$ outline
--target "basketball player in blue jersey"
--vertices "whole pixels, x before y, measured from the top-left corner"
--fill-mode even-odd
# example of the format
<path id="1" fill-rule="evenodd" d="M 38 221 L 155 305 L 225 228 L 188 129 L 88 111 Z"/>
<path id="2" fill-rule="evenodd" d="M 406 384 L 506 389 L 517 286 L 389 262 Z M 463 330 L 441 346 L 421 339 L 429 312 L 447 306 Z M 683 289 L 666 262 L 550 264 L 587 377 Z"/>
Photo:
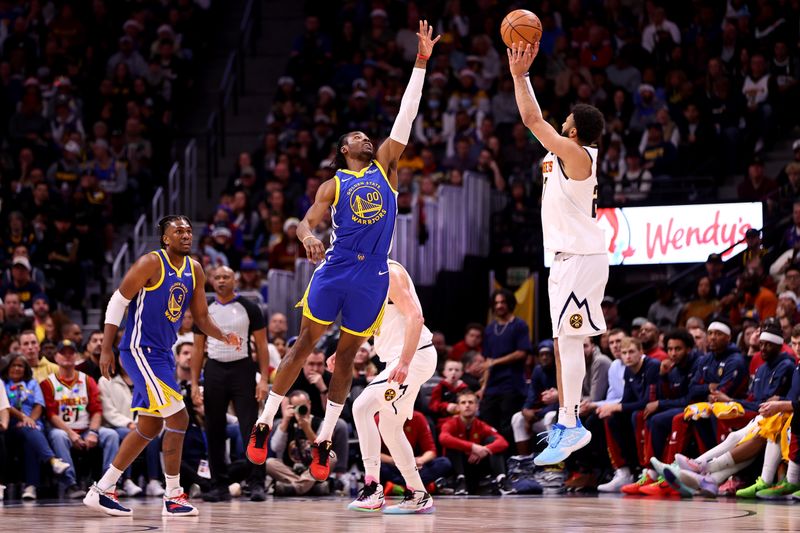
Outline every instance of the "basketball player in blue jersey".
<path id="1" fill-rule="evenodd" d="M 304 308 L 299 338 L 281 362 L 264 409 L 252 431 L 247 450 L 249 461 L 262 465 L 267 459 L 267 439 L 275 416 L 285 395 L 296 379 L 307 357 L 316 343 L 341 312 L 341 333 L 336 352 L 337 358 L 328 396 L 324 419 L 312 448 L 311 475 L 319 481 L 327 480 L 330 470 L 331 438 L 351 386 L 353 360 L 358 347 L 377 330 L 381 323 L 389 285 L 388 255 L 390 251 L 397 211 L 397 162 L 407 143 L 419 106 L 427 61 L 439 37 L 432 39 L 432 30 L 427 21 L 420 21 L 417 59 L 389 137 L 376 152 L 373 141 L 363 132 L 355 131 L 341 136 L 338 142 L 336 160 L 338 169 L 334 178 L 321 186 L 312 205 L 299 226 L 297 233 L 311 261 L 321 262 L 315 271 L 300 304 Z M 312 232 L 330 207 L 334 232 L 328 251 Z"/>
<path id="2" fill-rule="evenodd" d="M 121 444 L 117 455 L 101 479 L 91 487 L 84 499 L 84 505 L 112 516 L 131 516 L 133 511 L 119 504 L 114 488 L 121 475 L 152 440 L 165 430 L 162 442 L 166 488 L 162 510 L 162 516 L 195 516 L 199 511 L 189 503 L 180 483 L 180 469 L 183 441 L 189 420 L 175 376 L 176 368 L 172 349 L 185 311 L 190 308 L 196 325 L 207 335 L 240 349 L 242 340 L 236 334 L 223 332 L 209 316 L 205 291 L 206 278 L 201 266 L 189 256 L 192 246 L 192 225 L 186 217 L 170 215 L 158 222 L 162 248 L 140 257 L 127 273 L 109 302 L 105 318 L 104 338 L 99 365 L 103 375 L 109 380 L 115 371 L 113 346 L 123 315 L 128 307 L 126 326 L 119 348 L 121 364 L 133 381 L 132 411 L 138 413 L 136 425 Z"/>
<path id="3" fill-rule="evenodd" d="M 549 152 L 542 161 L 543 189 L 541 207 L 544 249 L 554 255 L 548 283 L 552 327 L 556 359 L 559 402 L 558 421 L 547 434 L 548 447 L 533 460 L 537 466 L 559 463 L 591 441 L 591 433 L 581 425 L 578 415 L 583 380 L 585 375 L 584 337 L 602 334 L 607 329 L 601 307 L 609 271 L 606 240 L 603 230 L 597 223 L 597 143 L 604 129 L 604 117 L 596 107 L 583 104 L 576 105 L 563 124 L 560 133 L 544 119 L 528 76 L 528 72 L 539 49 L 538 41 L 533 46 L 516 43 L 508 50 L 509 66 L 515 85 L 515 95 L 523 123 Z"/>

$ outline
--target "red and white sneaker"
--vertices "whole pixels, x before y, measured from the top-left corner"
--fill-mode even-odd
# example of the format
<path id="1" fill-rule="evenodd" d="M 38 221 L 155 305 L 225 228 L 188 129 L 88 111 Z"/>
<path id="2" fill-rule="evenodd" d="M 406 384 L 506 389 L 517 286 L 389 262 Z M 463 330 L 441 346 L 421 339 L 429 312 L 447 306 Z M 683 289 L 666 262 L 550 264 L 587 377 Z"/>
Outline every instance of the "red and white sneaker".
<path id="1" fill-rule="evenodd" d="M 270 425 L 258 423 L 252 428 L 246 451 L 246 455 L 249 461 L 257 465 L 263 465 L 266 461 L 268 453 L 268 438 L 271 430 Z"/>
<path id="2" fill-rule="evenodd" d="M 335 458 L 335 454 L 332 450 L 332 441 L 322 441 L 324 442 L 312 444 L 311 449 L 312 461 L 309 468 L 312 477 L 318 481 L 326 481 L 330 475 L 330 459 Z"/>
<path id="3" fill-rule="evenodd" d="M 735 476 L 731 476 L 728 480 L 719 487 L 719 496 L 735 496 L 737 491 L 747 486 L 742 480 Z"/>
<path id="4" fill-rule="evenodd" d="M 162 516 L 173 516 L 177 517 L 190 516 L 195 516 L 199 515 L 199 510 L 188 502 L 188 497 L 181 489 L 174 491 L 174 496 L 169 497 L 165 494 L 164 499 L 164 506 L 162 510 Z"/>

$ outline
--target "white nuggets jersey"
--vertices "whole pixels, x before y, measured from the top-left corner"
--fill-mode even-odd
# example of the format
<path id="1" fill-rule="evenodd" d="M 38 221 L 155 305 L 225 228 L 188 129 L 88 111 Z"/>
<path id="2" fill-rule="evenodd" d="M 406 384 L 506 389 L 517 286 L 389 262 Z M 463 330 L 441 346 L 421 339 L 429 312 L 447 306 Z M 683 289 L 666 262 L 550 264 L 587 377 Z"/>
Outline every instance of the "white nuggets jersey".
<path id="1" fill-rule="evenodd" d="M 374 346 L 376 352 L 382 362 L 387 363 L 399 357 L 403 348 L 406 328 L 406 317 L 389 301 L 385 308 L 383 319 L 379 330 L 375 333 Z M 388 265 L 397 265 L 402 268 L 411 289 L 411 293 L 415 303 L 421 309 L 420 303 L 411 277 L 401 264 L 389 259 Z M 432 343 L 432 334 L 427 326 L 423 325 L 417 348 L 424 347 Z"/>
<path id="2" fill-rule="evenodd" d="M 605 254 L 606 246 L 604 231 L 596 224 L 598 183 L 596 174 L 598 149 L 593 147 L 582 147 L 590 156 L 592 163 L 590 178 L 582 181 L 573 180 L 566 176 L 560 159 L 552 152 L 547 154 L 542 162 L 543 182 L 543 189 L 541 213 L 542 219 L 544 248 L 549 252 L 555 253 L 559 252 L 580 255 Z"/>

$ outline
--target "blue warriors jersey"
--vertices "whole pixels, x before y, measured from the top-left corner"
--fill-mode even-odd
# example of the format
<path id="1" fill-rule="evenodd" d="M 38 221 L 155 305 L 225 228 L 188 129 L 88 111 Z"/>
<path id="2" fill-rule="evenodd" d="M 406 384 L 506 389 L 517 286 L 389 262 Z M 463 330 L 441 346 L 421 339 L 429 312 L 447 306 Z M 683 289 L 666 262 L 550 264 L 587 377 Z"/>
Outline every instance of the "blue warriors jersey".
<path id="1" fill-rule="evenodd" d="M 146 347 L 154 351 L 171 353 L 184 313 L 189 307 L 195 286 L 194 263 L 186 256 L 179 268 L 171 264 L 164 250 L 150 252 L 159 256 L 161 263 L 161 272 L 159 281 L 152 287 L 143 287 L 129 305 L 124 335 L 119 348 L 135 352 Z"/>
<path id="2" fill-rule="evenodd" d="M 369 166 L 359 172 L 342 169 L 337 170 L 335 177 L 336 185 L 335 199 L 331 207 L 334 232 L 331 239 L 331 249 L 336 256 L 335 249 L 339 247 L 352 251 L 381 256 L 388 256 L 391 248 L 397 212 L 396 192 L 391 186 L 385 171 L 377 161 L 373 160 Z"/>

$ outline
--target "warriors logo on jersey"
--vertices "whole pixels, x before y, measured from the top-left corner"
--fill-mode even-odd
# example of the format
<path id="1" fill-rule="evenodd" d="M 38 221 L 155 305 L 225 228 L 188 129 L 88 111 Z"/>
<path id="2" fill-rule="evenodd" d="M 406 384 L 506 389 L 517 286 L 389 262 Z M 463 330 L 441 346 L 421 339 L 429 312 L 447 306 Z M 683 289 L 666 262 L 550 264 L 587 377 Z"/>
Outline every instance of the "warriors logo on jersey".
<path id="1" fill-rule="evenodd" d="M 352 213 L 352 221 L 358 224 L 369 225 L 376 223 L 384 217 L 387 212 L 383 205 L 383 199 L 380 189 L 380 185 L 371 181 L 367 181 L 354 186 L 347 191 L 349 198 L 349 203 Z"/>
<path id="2" fill-rule="evenodd" d="M 182 312 L 184 303 L 188 294 L 188 288 L 181 282 L 176 282 L 169 288 L 169 296 L 165 315 L 173 324 L 182 318 Z"/>

